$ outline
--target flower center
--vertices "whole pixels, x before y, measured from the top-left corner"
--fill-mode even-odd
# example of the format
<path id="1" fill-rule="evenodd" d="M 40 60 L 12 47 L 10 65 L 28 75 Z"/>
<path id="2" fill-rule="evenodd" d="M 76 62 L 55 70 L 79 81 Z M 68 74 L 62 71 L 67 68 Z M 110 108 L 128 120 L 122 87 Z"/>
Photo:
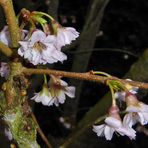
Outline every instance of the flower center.
<path id="1" fill-rule="evenodd" d="M 60 92 L 65 90 L 65 87 L 61 85 L 59 84 L 61 83 L 55 83 L 51 85 L 50 86 L 50 92 L 52 97 L 58 97 L 60 93 Z"/>
<path id="2" fill-rule="evenodd" d="M 39 41 L 35 43 L 34 42 L 33 48 L 40 52 L 43 52 L 41 51 L 46 50 L 46 45 Z"/>

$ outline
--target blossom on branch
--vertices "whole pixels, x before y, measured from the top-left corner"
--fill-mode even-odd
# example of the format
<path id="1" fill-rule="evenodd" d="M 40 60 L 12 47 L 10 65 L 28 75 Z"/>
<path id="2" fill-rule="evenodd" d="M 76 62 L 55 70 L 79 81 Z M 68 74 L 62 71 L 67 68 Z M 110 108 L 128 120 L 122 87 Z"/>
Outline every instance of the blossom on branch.
<path id="1" fill-rule="evenodd" d="M 19 42 L 21 46 L 18 50 L 18 54 L 26 59 L 30 60 L 28 61 L 35 65 L 40 64 L 44 64 L 49 63 L 51 64 L 56 62 L 59 61 L 63 62 L 63 61 L 67 59 L 67 56 L 55 47 L 55 36 L 51 35 L 47 35 L 43 32 L 41 30 L 38 30 L 34 31 L 29 39 L 30 40 L 25 41 L 21 41 Z"/>
<path id="2" fill-rule="evenodd" d="M 50 105 L 48 104 L 52 105 L 54 103 L 52 102 L 51 101 L 51 95 L 49 91 L 47 86 L 43 86 L 43 88 L 39 93 L 35 93 L 35 96 L 30 99 L 32 100 L 36 100 L 34 101 L 38 103 L 39 102 L 40 102 L 44 105 Z"/>
<path id="3" fill-rule="evenodd" d="M 74 28 L 70 27 L 60 27 L 58 28 L 57 29 L 56 41 L 56 45 L 59 49 L 60 48 L 71 43 L 74 39 L 75 41 L 78 36 L 79 36 L 79 32 L 77 32 Z"/>
<path id="4" fill-rule="evenodd" d="M 75 87 L 71 86 L 67 86 L 69 85 L 64 81 L 62 80 L 58 77 L 52 75 L 50 80 L 49 83 L 49 90 L 53 101 L 56 106 L 59 106 L 59 103 L 63 104 L 65 102 L 66 96 L 66 95 L 71 98 L 74 98 L 75 96 Z"/>
<path id="5" fill-rule="evenodd" d="M 117 106 L 112 106 L 109 111 L 109 115 L 108 116 L 105 120 L 105 124 L 94 126 L 93 125 L 93 130 L 96 134 L 97 132 L 97 136 L 105 136 L 106 140 L 111 140 L 113 136 L 114 132 L 116 132 L 120 134 L 122 136 L 126 135 L 127 136 L 131 139 L 135 139 L 136 134 L 135 130 L 127 126 L 125 126 L 124 122 L 122 122 L 118 112 L 119 112 L 119 110 Z"/>
<path id="6" fill-rule="evenodd" d="M 59 106 L 59 103 L 63 104 L 64 103 L 66 99 L 66 95 L 71 98 L 74 98 L 75 96 L 75 87 L 71 86 L 67 86 L 69 85 L 64 81 L 62 80 L 58 77 L 56 77 L 52 75 L 51 78 L 51 80 L 49 82 L 49 88 L 44 86 L 43 87 L 42 91 L 38 93 L 37 92 L 33 98 L 31 98 L 31 100 L 35 100 L 37 102 L 42 102 L 43 105 L 52 106 L 50 105 L 56 104 L 54 105 Z"/>
<path id="7" fill-rule="evenodd" d="M 127 126 L 128 124 L 130 128 L 131 127 L 137 123 L 138 122 L 139 122 L 143 125 L 147 124 L 148 122 L 148 105 L 147 105 L 142 102 L 138 101 L 138 100 L 136 96 L 130 93 L 126 95 L 126 101 L 125 99 L 127 106 L 126 111 L 129 112 L 125 115 L 124 119 Z"/>

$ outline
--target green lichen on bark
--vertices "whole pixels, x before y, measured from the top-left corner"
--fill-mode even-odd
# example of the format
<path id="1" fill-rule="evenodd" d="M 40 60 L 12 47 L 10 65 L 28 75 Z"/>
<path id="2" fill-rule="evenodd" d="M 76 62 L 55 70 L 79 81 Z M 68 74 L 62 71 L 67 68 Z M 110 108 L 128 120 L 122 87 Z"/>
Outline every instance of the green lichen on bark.
<path id="1" fill-rule="evenodd" d="M 6 122 L 9 127 L 14 139 L 15 139 L 17 143 L 20 148 L 39 148 L 39 146 L 36 141 L 36 126 L 31 117 L 32 116 L 28 116 L 24 115 L 22 106 L 20 105 L 16 107 L 14 107 L 14 109 L 7 110 L 4 114 L 3 120 L 4 119 L 5 123 Z"/>
<path id="2" fill-rule="evenodd" d="M 37 132 L 36 130 L 37 128 L 34 121 L 33 120 L 30 113 L 30 108 L 28 105 L 26 96 L 21 94 L 22 90 L 26 90 L 28 86 L 27 87 L 26 78 L 21 74 L 22 68 L 22 67 L 20 63 L 11 63 L 10 66 L 10 71 L 11 69 L 10 75 L 8 79 L 3 85 L 4 92 L 1 92 L 0 95 L 0 110 L 3 117 L 2 118 L 8 126 L 12 134 L 13 138 L 16 142 L 19 148 L 38 148 L 40 147 L 37 142 L 36 139 Z"/>

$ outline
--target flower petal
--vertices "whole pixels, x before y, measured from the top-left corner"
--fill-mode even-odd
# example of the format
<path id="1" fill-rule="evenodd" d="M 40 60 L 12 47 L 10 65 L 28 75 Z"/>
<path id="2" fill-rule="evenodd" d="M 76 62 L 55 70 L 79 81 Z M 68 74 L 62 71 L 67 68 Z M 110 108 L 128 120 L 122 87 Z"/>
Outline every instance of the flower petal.
<path id="1" fill-rule="evenodd" d="M 121 121 L 115 118 L 111 117 L 107 117 L 105 120 L 105 123 L 110 126 L 116 128 L 118 128 L 122 126 L 122 125 Z"/>
<path id="2" fill-rule="evenodd" d="M 105 124 L 97 126 L 93 126 L 93 130 L 96 134 L 97 132 L 97 136 L 104 136 L 104 130 Z"/>
<path id="3" fill-rule="evenodd" d="M 65 94 L 71 98 L 74 98 L 75 96 L 75 89 L 76 91 L 75 87 L 71 86 L 67 87 L 66 88 Z"/>
<path id="4" fill-rule="evenodd" d="M 104 133 L 106 140 L 111 140 L 114 132 L 115 130 L 112 128 L 106 125 L 104 131 Z"/>

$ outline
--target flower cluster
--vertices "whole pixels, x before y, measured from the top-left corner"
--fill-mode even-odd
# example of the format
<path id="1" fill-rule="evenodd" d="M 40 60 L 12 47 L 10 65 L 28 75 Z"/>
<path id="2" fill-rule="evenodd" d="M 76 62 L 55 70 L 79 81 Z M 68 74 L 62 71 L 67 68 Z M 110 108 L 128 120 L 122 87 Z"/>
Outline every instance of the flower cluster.
<path id="1" fill-rule="evenodd" d="M 49 63 L 51 64 L 56 62 L 59 61 L 63 62 L 63 61 L 67 59 L 67 56 L 58 49 L 56 48 L 55 43 L 55 37 L 52 35 L 46 35 L 43 31 L 39 30 L 37 30 L 33 32 L 30 38 L 26 41 L 21 41 L 19 42 L 21 46 L 18 50 L 18 54 L 26 59 L 28 59 L 31 63 L 35 65 L 40 64 L 44 64 Z"/>
<path id="2" fill-rule="evenodd" d="M 111 140 L 113 136 L 113 133 L 116 132 L 123 136 L 124 135 L 128 136 L 131 139 L 135 139 L 136 134 L 135 130 L 130 127 L 129 127 L 125 124 L 125 120 L 124 119 L 122 123 L 122 121 L 119 114 L 119 110 L 117 106 L 113 106 L 109 109 L 109 113 L 106 119 L 105 120 L 105 124 L 101 125 L 93 126 L 93 131 L 97 133 L 97 136 L 106 136 L 104 137 L 108 140 Z"/>
<path id="3" fill-rule="evenodd" d="M 145 104 L 137 99 L 136 94 L 138 89 L 137 87 L 133 87 L 128 84 L 127 86 L 126 84 L 126 91 L 116 92 L 115 95 L 116 99 L 118 99 L 123 101 L 126 103 L 126 107 L 125 111 L 126 113 L 123 119 L 123 123 L 119 115 L 119 110 L 117 106 L 118 105 L 112 105 L 112 106 L 109 111 L 109 113 L 106 119 L 105 120 L 105 124 L 101 125 L 93 126 L 93 131 L 97 133 L 98 136 L 106 136 L 104 137 L 108 140 L 111 140 L 114 132 L 116 131 L 117 132 L 121 135 L 123 136 L 124 135 L 128 136 L 131 139 L 135 139 L 136 133 L 135 135 L 136 131 L 132 128 L 138 122 L 142 125 L 144 125 L 148 123 L 148 105 Z"/>
<path id="4" fill-rule="evenodd" d="M 21 46 L 20 47 L 18 50 L 18 54 L 26 59 L 30 60 L 28 61 L 35 65 L 40 64 L 44 64 L 49 63 L 51 64 L 59 61 L 62 62 L 67 59 L 67 57 L 62 51 L 61 53 L 61 48 L 66 45 L 71 43 L 71 41 L 76 39 L 79 35 L 79 33 L 73 28 L 68 27 L 66 28 L 58 28 L 57 31 L 57 35 L 47 34 L 44 32 L 40 30 L 37 30 L 33 31 L 30 37 L 27 37 L 27 39 L 19 42 Z"/>
<path id="5" fill-rule="evenodd" d="M 20 47 L 18 50 L 18 54 L 26 59 L 31 63 L 34 65 L 42 64 L 44 65 L 48 63 L 51 64 L 59 61 L 62 62 L 67 59 L 67 57 L 61 50 L 62 47 L 69 44 L 79 36 L 79 34 L 74 28 L 70 27 L 63 27 L 50 16 L 47 14 L 40 12 L 34 12 L 30 13 L 29 11 L 23 9 L 21 15 L 22 13 L 22 18 L 25 20 L 22 22 L 28 24 L 28 21 L 31 25 L 29 31 L 20 28 L 21 40 L 19 41 Z M 0 33 L 0 41 L 9 46 L 11 46 L 10 33 L 9 34 L 8 26 L 5 26 L 3 30 Z M 46 22 L 48 21 L 43 18 L 43 16 L 47 16 L 49 17 L 51 22 L 50 25 Z M 43 30 L 37 28 L 35 24 L 41 24 L 41 26 Z"/>
<path id="6" fill-rule="evenodd" d="M 59 106 L 59 103 L 63 104 L 65 102 L 66 96 L 66 95 L 71 98 L 74 98 L 75 96 L 75 87 L 71 86 L 67 86 L 69 85 L 64 81 L 62 80 L 58 77 L 52 75 L 50 80 L 48 84 L 49 85 L 44 85 L 42 90 L 38 93 L 36 93 L 34 97 L 31 98 L 31 100 L 35 100 L 36 102 L 40 102 L 44 105 L 50 106 L 54 104 L 57 106 Z"/>

